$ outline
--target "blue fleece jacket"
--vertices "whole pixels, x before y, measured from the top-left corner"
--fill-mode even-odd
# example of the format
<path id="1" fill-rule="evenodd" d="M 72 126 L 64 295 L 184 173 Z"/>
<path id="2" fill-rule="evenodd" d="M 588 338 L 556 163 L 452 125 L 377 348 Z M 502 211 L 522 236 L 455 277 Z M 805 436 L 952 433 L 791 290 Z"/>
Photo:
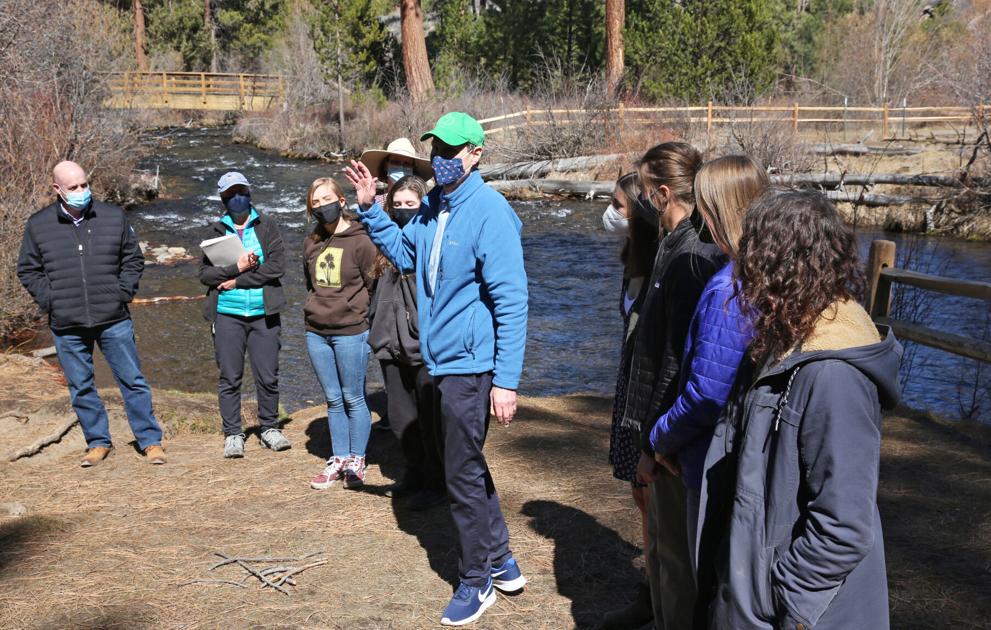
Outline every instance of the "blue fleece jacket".
<path id="1" fill-rule="evenodd" d="M 484 183 L 476 170 L 450 194 L 444 194 L 442 187 L 435 187 L 424 199 L 418 214 L 401 230 L 377 204 L 358 213 L 375 245 L 403 272 L 416 274 L 421 353 L 430 374 L 437 376 L 494 372 L 493 385 L 508 389 L 518 389 L 524 357 L 528 308 L 528 290 L 520 235 L 522 223 L 503 196 Z M 450 213 L 443 235 L 434 295 L 428 295 L 428 262 L 437 227 L 437 216 L 443 202 Z"/>
<path id="2" fill-rule="evenodd" d="M 690 488 L 700 488 L 705 458 L 714 428 L 731 391 L 740 363 L 752 339 L 752 326 L 740 310 L 738 300 L 733 297 L 732 263 L 725 266 L 709 280 L 697 304 L 686 340 L 681 372 L 679 395 L 672 406 L 657 420 L 650 434 L 651 444 L 655 451 L 667 455 L 676 455 L 681 468 L 683 482 Z"/>

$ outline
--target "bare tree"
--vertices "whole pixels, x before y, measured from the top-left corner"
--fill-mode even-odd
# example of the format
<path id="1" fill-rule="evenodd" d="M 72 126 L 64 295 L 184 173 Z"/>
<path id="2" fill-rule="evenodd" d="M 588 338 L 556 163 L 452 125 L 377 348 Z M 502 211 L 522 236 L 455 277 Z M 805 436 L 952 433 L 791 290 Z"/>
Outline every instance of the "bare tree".
<path id="1" fill-rule="evenodd" d="M 433 93 L 434 85 L 427 55 L 423 22 L 423 12 L 419 0 L 401 0 L 401 24 L 403 64 L 406 76 L 407 87 L 414 102 L 422 101 Z"/>
<path id="2" fill-rule="evenodd" d="M 606 0 L 606 84 L 608 95 L 613 98 L 617 93 L 624 70 L 624 52 L 623 29 L 625 18 L 625 0 Z"/>
<path id="3" fill-rule="evenodd" d="M 841 25 L 842 36 L 838 42 L 839 48 L 826 58 L 829 64 L 828 83 L 834 88 L 858 101 L 876 104 L 900 104 L 902 100 L 917 95 L 936 80 L 936 75 L 931 70 L 931 60 L 936 56 L 939 40 L 934 29 L 925 29 L 927 0 L 874 0 L 865 13 L 854 12 L 847 16 Z"/>
<path id="4" fill-rule="evenodd" d="M 138 69 L 143 72 L 148 70 L 146 51 L 145 22 L 143 6 L 141 0 L 133 0 L 132 5 L 133 15 L 135 52 Z"/>

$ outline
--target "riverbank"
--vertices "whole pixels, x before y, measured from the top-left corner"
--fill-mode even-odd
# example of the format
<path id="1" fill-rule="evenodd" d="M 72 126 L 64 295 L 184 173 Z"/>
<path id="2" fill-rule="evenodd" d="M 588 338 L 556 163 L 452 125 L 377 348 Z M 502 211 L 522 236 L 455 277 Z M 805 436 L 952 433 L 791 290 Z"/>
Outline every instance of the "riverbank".
<path id="1" fill-rule="evenodd" d="M 150 467 L 130 446 L 118 394 L 104 388 L 118 449 L 101 466 L 85 471 L 77 466 L 83 443 L 77 427 L 38 456 L 0 465 L 0 497 L 23 508 L 21 517 L 0 516 L 0 626 L 34 628 L 75 626 L 108 628 L 244 626 L 434 628 L 458 570 L 450 519 L 444 510 L 412 514 L 382 495 L 382 489 L 401 472 L 399 449 L 389 433 L 373 431 L 367 491 L 310 491 L 306 481 L 319 470 L 330 446 L 322 407 L 291 410 L 284 427 L 294 449 L 280 454 L 263 449 L 252 434 L 244 460 L 224 461 L 213 395 L 155 391 L 157 413 L 168 428 L 168 466 Z M 487 452 L 513 539 L 514 551 L 531 583 L 522 595 L 501 599 L 484 617 L 478 628 L 591 628 L 605 611 L 627 600 L 640 576 L 639 532 L 626 485 L 613 479 L 606 463 L 611 399 L 600 395 L 521 399 L 519 418 L 509 429 L 492 426 Z M 879 499 L 885 529 L 893 628 L 980 627 L 991 613 L 985 593 L 991 556 L 991 432 L 988 428 L 901 411 L 886 418 Z M 50 432 L 68 403 L 58 371 L 2 355 L 0 407 L 29 413 L 26 425 L 11 417 L 0 418 L 11 449 Z M 227 585 L 182 585 L 197 577 L 238 578 L 236 571 L 206 573 L 218 553 L 264 556 L 295 555 L 320 550 L 333 562 L 302 573 L 289 595 Z M 370 396 L 371 407 L 380 410 L 384 401 L 379 391 Z"/>

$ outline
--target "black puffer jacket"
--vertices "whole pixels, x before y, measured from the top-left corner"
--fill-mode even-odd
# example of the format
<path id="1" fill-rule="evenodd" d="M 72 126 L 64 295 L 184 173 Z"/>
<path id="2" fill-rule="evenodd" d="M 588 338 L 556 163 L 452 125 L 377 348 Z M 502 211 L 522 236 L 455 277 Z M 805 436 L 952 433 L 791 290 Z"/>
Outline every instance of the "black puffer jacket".
<path id="1" fill-rule="evenodd" d="M 124 320 L 130 316 L 127 306 L 137 292 L 145 262 L 136 237 L 121 208 L 95 201 L 85 210 L 83 220 L 77 227 L 56 202 L 36 212 L 27 221 L 17 266 L 18 278 L 49 318 L 50 327 L 57 330 L 79 327 L 93 327 Z"/>
<path id="2" fill-rule="evenodd" d="M 672 405 L 677 396 L 684 345 L 695 307 L 707 282 L 713 274 L 725 264 L 725 257 L 715 245 L 701 242 L 693 218 L 686 218 L 669 234 L 661 240 L 639 317 L 634 339 L 623 425 L 641 428 L 643 452 L 653 455 L 648 437 L 656 419 Z"/>

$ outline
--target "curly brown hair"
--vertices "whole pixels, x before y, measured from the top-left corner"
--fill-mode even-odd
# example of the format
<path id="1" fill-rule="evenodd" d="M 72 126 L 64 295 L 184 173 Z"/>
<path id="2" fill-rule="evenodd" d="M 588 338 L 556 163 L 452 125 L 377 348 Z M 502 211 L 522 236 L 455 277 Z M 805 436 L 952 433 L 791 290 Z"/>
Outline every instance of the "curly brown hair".
<path id="1" fill-rule="evenodd" d="M 750 349 L 751 357 L 758 363 L 779 360 L 804 340 L 813 329 L 820 315 L 831 305 L 838 301 L 861 298 L 865 284 L 864 274 L 859 263 L 855 232 L 843 220 L 835 206 L 821 192 L 772 187 L 755 201 L 746 214 L 734 274 L 738 282 L 742 309 L 754 323 L 755 338 Z"/>

